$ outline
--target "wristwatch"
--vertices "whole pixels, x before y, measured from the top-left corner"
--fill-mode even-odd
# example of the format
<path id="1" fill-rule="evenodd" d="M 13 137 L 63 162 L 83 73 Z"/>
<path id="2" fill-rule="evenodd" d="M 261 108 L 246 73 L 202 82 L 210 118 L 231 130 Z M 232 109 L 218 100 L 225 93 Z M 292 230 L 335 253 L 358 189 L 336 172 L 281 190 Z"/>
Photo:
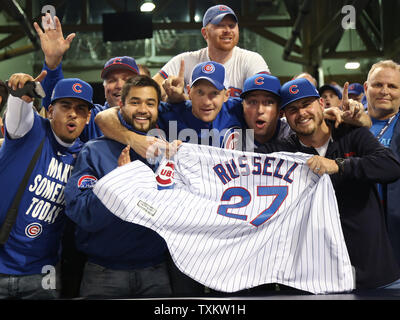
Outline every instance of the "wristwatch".
<path id="1" fill-rule="evenodd" d="M 345 159 L 341 158 L 336 158 L 335 161 L 339 168 L 339 172 L 338 172 L 341 176 L 344 172 Z"/>

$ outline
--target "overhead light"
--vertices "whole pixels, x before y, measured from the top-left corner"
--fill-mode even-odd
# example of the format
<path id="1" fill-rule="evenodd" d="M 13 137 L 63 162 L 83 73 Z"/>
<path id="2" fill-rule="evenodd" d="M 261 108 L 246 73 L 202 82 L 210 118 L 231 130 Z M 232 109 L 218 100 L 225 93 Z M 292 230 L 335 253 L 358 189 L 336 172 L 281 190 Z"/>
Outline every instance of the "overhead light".
<path id="1" fill-rule="evenodd" d="M 152 0 L 148 0 L 144 1 L 140 8 L 140 11 L 143 12 L 152 12 L 154 10 L 155 6 L 155 5 Z"/>
<path id="2" fill-rule="evenodd" d="M 350 70 L 354 70 L 359 68 L 360 67 L 360 63 L 356 61 L 350 61 L 345 64 L 345 69 Z"/>

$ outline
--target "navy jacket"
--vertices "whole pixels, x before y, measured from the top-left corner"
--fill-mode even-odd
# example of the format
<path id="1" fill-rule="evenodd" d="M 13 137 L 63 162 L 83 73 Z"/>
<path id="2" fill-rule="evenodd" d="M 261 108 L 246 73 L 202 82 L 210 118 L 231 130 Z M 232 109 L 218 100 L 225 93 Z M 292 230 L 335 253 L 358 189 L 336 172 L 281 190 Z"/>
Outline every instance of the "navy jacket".
<path id="1" fill-rule="evenodd" d="M 117 167 L 119 156 L 125 145 L 104 137 L 100 137 L 87 142 L 80 153 L 65 190 L 66 208 L 66 214 L 76 225 L 76 245 L 78 250 L 86 254 L 88 261 L 98 264 L 107 268 L 122 270 L 143 268 L 161 263 L 165 258 L 167 247 L 165 241 L 155 232 L 143 226 L 123 221 L 110 212 L 93 193 L 92 189 L 96 181 Z M 132 160 L 139 160 L 146 162 L 131 149 L 130 155 Z"/>
<path id="2" fill-rule="evenodd" d="M 330 176 L 334 187 L 337 199 L 343 232 L 352 265 L 356 268 L 356 289 L 376 288 L 388 284 L 400 278 L 400 270 L 394 255 L 387 231 L 383 207 L 375 183 L 390 183 L 400 178 L 400 163 L 390 150 L 382 146 L 368 129 L 364 127 L 358 128 L 342 125 L 337 129 L 332 128 L 332 140 L 329 144 L 327 152 L 325 157 L 330 159 L 345 158 L 345 170 L 342 175 L 334 174 Z M 288 140 L 276 143 L 269 143 L 260 147 L 257 151 L 267 153 L 278 151 L 302 152 L 310 154 L 318 154 L 314 148 L 308 148 L 301 145 L 296 135 L 292 135 Z"/>

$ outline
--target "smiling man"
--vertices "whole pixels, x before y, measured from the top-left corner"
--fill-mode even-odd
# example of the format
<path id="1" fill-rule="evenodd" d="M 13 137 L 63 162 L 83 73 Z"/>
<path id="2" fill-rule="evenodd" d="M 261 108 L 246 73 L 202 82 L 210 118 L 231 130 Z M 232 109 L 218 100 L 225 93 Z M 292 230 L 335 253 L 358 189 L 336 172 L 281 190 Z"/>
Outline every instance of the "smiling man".
<path id="1" fill-rule="evenodd" d="M 214 61 L 224 65 L 227 73 L 227 88 L 231 97 L 239 97 L 243 87 L 243 82 L 249 77 L 261 72 L 270 73 L 268 66 L 261 55 L 255 52 L 243 49 L 238 47 L 239 35 L 238 19 L 234 11 L 228 6 L 219 4 L 211 7 L 205 12 L 203 19 L 203 26 L 201 30 L 202 35 L 208 46 L 196 51 L 190 51 L 179 54 L 171 59 L 153 78 L 161 85 L 165 79 L 179 75 L 181 60 L 184 60 L 185 69 L 184 80 L 185 87 L 189 84 L 192 71 L 197 64 L 208 61 Z"/>
<path id="2" fill-rule="evenodd" d="M 96 181 L 117 167 L 121 152 L 129 153 L 131 160 L 140 160 L 154 168 L 130 148 L 118 142 L 101 136 L 86 143 L 80 154 L 65 191 L 66 204 L 68 217 L 76 223 L 76 248 L 87 256 L 87 261 L 85 265 L 79 294 L 84 297 L 109 298 L 114 298 L 138 296 L 168 296 L 171 292 L 169 277 L 166 265 L 167 248 L 165 242 L 156 232 L 138 225 L 129 223 L 115 218 L 93 193 L 92 189 Z M 158 106 L 160 99 L 160 90 L 158 84 L 148 76 L 138 76 L 128 79 L 122 89 L 121 99 L 119 103 L 118 118 L 120 124 L 129 130 L 143 135 L 156 125 L 158 114 Z"/>
<path id="3" fill-rule="evenodd" d="M 400 123 L 399 118 L 400 96 L 400 65 L 390 60 L 378 62 L 372 66 L 369 72 L 367 80 L 364 84 L 364 88 L 367 99 L 368 113 L 372 119 L 372 123 L 371 131 L 383 146 L 390 148 L 400 159 Z M 400 265 L 400 208 L 398 205 L 398 199 L 400 195 L 400 181 L 379 186 L 380 195 L 386 211 L 389 234 L 397 259 Z"/>
<path id="4" fill-rule="evenodd" d="M 260 147 L 257 152 L 269 153 L 278 151 L 301 152 L 313 155 L 307 162 L 311 170 L 318 175 L 329 174 L 335 190 L 343 232 L 351 263 L 355 267 L 356 289 L 365 289 L 380 288 L 386 286 L 398 289 L 400 274 L 400 270 L 393 253 L 387 233 L 383 210 L 376 188 L 376 183 L 390 183 L 400 178 L 400 163 L 389 149 L 382 146 L 373 136 L 366 127 L 353 127 L 342 123 L 336 129 L 332 122 L 323 119 L 324 107 L 323 101 L 315 87 L 307 79 L 297 79 L 284 84 L 280 91 L 282 101 L 281 106 L 284 111 L 288 124 L 295 133 L 285 141 L 268 143 Z"/>
<path id="5" fill-rule="evenodd" d="M 32 98 L 25 96 L 21 98 L 10 95 L 5 116 L 5 141 L 0 150 L 0 191 L 2 195 L 0 199 L 0 231 L 2 242 L 6 239 L 4 245 L 0 245 L 0 298 L 29 299 L 48 299 L 60 297 L 60 270 L 59 266 L 61 237 L 66 223 L 64 193 L 66 182 L 75 163 L 77 154 L 83 145 L 78 138 L 90 118 L 90 110 L 93 106 L 92 99 L 93 90 L 89 84 L 79 79 L 72 78 L 58 81 L 50 100 L 48 119 L 42 117 L 33 110 Z M 47 72 L 43 72 L 34 80 L 30 75 L 18 73 L 11 76 L 8 83 L 11 88 L 23 87 L 27 81 L 41 81 Z M 24 180 L 24 174 L 28 169 L 31 160 L 37 151 L 39 156 L 28 179 Z M 52 272 L 54 286 L 47 287 L 42 285 L 49 267 Z M 5 221 L 10 221 L 14 211 L 17 215 L 8 235 Z M 20 186 L 23 186 L 21 199 L 18 205 L 13 208 L 13 204 Z"/>

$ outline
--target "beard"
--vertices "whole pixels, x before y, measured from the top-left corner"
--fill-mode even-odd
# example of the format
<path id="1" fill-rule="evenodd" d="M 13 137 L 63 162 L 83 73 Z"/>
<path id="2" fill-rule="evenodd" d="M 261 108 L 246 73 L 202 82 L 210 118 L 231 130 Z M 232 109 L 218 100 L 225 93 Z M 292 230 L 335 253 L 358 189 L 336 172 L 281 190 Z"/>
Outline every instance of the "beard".
<path id="1" fill-rule="evenodd" d="M 307 126 L 299 126 L 297 125 L 292 127 L 292 130 L 299 136 L 310 136 L 314 134 L 321 125 L 323 121 L 323 118 L 319 117 L 318 118 L 314 117 L 312 118 L 313 122 L 313 123 Z"/>
<path id="2" fill-rule="evenodd" d="M 123 113 L 121 113 L 123 118 L 127 124 L 128 124 L 134 128 L 134 130 L 138 131 L 139 132 L 146 133 L 150 130 L 155 128 L 157 123 L 157 119 L 152 118 L 151 114 L 150 116 L 145 116 L 138 114 L 134 114 L 130 117 L 126 115 Z M 139 123 L 134 120 L 138 117 L 146 118 L 146 121 L 143 123 Z"/>

